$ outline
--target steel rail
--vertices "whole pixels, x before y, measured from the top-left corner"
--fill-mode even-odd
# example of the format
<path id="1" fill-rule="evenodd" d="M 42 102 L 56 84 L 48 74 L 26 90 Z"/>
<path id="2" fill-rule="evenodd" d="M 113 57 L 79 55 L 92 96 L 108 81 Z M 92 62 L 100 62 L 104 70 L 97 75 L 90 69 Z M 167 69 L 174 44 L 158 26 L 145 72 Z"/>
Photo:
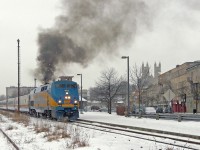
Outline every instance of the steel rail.
<path id="1" fill-rule="evenodd" d="M 200 136 L 178 133 L 167 131 L 158 130 L 145 128 L 130 126 L 114 124 L 101 122 L 85 120 L 81 119 L 79 119 L 75 122 L 72 122 L 72 124 L 77 124 L 82 127 L 86 128 L 90 128 L 91 129 L 90 127 L 87 127 L 80 124 L 87 124 L 82 121 L 88 122 L 90 123 L 86 125 L 89 125 L 104 128 L 104 129 L 95 129 L 100 131 L 113 133 L 122 135 L 136 138 L 146 140 L 160 143 L 170 145 L 179 147 L 183 148 L 187 148 L 193 150 L 199 150 L 200 148 L 197 149 L 175 144 L 176 143 L 169 143 L 161 141 L 159 141 L 141 137 L 119 133 L 112 131 L 105 131 L 105 129 L 108 129 L 116 130 L 121 131 L 138 134 L 149 136 L 151 136 L 161 138 L 167 138 L 173 140 L 187 143 L 191 144 L 195 144 L 200 145 L 200 142 L 184 140 L 185 139 L 179 139 L 171 137 L 159 135 L 156 135 L 156 133 L 159 134 L 163 134 L 167 135 L 176 136 L 180 138 L 182 137 L 196 139 L 196 140 L 200 140 Z M 104 127 L 101 125 L 95 125 L 91 123 L 96 123 L 106 125 L 108 126 Z M 138 130 L 139 131 L 135 131 L 127 130 L 127 128 L 134 130 Z M 116 127 L 121 128 L 125 128 L 123 129 L 117 129 Z M 113 127 L 107 127 L 109 126 L 115 126 Z M 149 132 L 150 133 L 145 133 L 145 132 Z M 154 134 L 151 133 L 153 132 Z M 91 128 L 93 129 L 95 128 Z"/>
<path id="2" fill-rule="evenodd" d="M 113 127 L 110 127 L 108 126 L 109 124 L 107 123 L 105 124 L 101 122 L 90 121 L 86 120 L 82 120 L 78 119 L 80 120 L 74 123 L 79 123 L 79 126 L 87 128 L 91 128 L 83 125 L 82 124 L 98 127 L 102 128 L 104 129 L 100 129 L 92 128 L 93 129 L 101 131 L 113 133 L 122 135 L 136 138 L 145 140 L 152 141 L 164 144 L 175 146 L 183 148 L 187 148 L 193 150 L 198 150 L 200 149 L 179 145 L 174 143 L 170 143 L 153 139 L 145 138 L 146 137 L 141 137 L 134 135 L 130 135 L 123 133 L 119 133 L 115 131 L 122 131 L 124 132 L 137 134 L 149 136 L 161 138 L 168 138 L 168 139 L 177 141 L 182 142 L 189 144 L 191 144 L 200 145 L 200 142 L 194 141 L 189 141 L 185 139 L 179 139 L 183 137 L 178 136 L 178 138 L 176 137 L 172 137 L 161 135 L 155 134 L 144 132 L 131 130 L 128 130 L 127 127 L 124 127 L 118 126 L 119 128 L 116 128 L 117 126 Z M 114 131 L 105 131 L 105 129 L 110 129 Z M 97 124 L 91 124 L 93 123 L 99 123 Z M 101 126 L 103 125 L 107 125 L 107 126 Z M 112 124 L 110 124 L 110 126 L 112 126 Z"/>
<path id="3" fill-rule="evenodd" d="M 133 130 L 144 131 L 152 133 L 157 133 L 161 134 L 170 135 L 189 138 L 200 140 L 200 136 L 196 135 L 185 134 L 183 133 L 179 133 L 168 131 L 153 129 L 146 128 L 140 127 L 131 126 L 123 125 L 108 123 L 100 122 L 96 121 L 92 121 L 80 119 L 77 120 L 80 121 L 86 121 L 92 123 L 97 123 L 111 126 L 125 128 L 127 129 L 128 128 Z"/>
<path id="4" fill-rule="evenodd" d="M 16 150 L 19 150 L 19 148 L 9 137 L 1 128 L 0 130 L 3 134 L 14 147 Z"/>

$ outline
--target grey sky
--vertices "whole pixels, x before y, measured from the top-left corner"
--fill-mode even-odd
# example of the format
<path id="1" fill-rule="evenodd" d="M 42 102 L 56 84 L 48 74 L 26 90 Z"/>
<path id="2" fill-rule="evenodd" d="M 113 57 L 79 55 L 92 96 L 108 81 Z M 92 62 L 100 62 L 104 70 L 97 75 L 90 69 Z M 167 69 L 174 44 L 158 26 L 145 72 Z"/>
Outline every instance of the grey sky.
<path id="1" fill-rule="evenodd" d="M 55 75 L 73 75 L 75 76 L 74 80 L 80 83 L 80 77 L 75 75 L 82 72 L 83 76 L 83 88 L 88 88 L 94 84 L 103 69 L 107 67 L 114 67 L 120 74 L 124 74 L 126 71 L 126 61 L 121 59 L 121 55 L 129 55 L 130 59 L 130 65 L 136 64 L 141 65 L 142 62 L 148 62 L 152 69 L 155 62 L 161 62 L 162 72 L 172 69 L 175 65 L 183 63 L 187 61 L 192 61 L 199 60 L 200 36 L 200 0 L 175 0 L 171 1 L 167 0 L 134 0 L 138 2 L 144 2 L 145 6 L 144 10 L 145 17 L 142 15 L 138 15 L 136 19 L 137 20 L 134 37 L 132 40 L 126 43 L 121 43 L 115 52 L 110 55 L 106 55 L 107 51 L 100 53 L 93 59 L 89 62 L 87 67 L 85 68 L 78 64 L 71 63 L 63 66 Z M 61 0 L 1 0 L 0 5 L 0 33 L 1 45 L 0 66 L 1 70 L 0 79 L 0 94 L 5 94 L 5 87 L 10 86 L 17 86 L 17 39 L 21 39 L 21 86 L 34 86 L 34 77 L 33 72 L 37 65 L 36 59 L 38 54 L 37 36 L 41 28 L 43 29 L 52 28 L 55 23 L 55 18 L 61 14 L 62 10 Z M 37 83 L 39 86 L 41 83 Z"/>

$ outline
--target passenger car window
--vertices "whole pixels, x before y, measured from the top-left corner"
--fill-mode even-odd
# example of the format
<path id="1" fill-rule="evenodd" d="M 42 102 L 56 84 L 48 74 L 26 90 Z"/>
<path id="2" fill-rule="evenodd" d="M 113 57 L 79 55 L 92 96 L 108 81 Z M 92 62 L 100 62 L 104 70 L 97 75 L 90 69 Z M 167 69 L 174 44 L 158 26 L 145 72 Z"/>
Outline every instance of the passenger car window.
<path id="1" fill-rule="evenodd" d="M 47 86 L 45 86 L 41 88 L 41 91 L 47 90 Z"/>

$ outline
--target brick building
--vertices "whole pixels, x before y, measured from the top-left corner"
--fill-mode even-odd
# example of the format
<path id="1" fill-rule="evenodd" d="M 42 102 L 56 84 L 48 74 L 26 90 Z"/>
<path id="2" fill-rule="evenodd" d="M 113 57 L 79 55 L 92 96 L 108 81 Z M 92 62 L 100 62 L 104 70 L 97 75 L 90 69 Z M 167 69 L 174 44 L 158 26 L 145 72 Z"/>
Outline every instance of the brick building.
<path id="1" fill-rule="evenodd" d="M 173 108 L 174 112 L 192 112 L 196 111 L 200 112 L 198 108 L 200 108 L 199 99 L 198 94 L 199 96 L 199 92 L 200 72 L 200 63 L 199 61 L 196 61 L 192 62 L 186 62 L 180 65 L 178 65 L 174 68 L 160 75 L 159 76 L 158 80 L 158 84 L 160 87 L 160 101 L 164 103 L 164 102 L 171 103 Z M 165 95 L 168 90 L 169 90 L 175 95 L 172 97 L 167 98 Z"/>

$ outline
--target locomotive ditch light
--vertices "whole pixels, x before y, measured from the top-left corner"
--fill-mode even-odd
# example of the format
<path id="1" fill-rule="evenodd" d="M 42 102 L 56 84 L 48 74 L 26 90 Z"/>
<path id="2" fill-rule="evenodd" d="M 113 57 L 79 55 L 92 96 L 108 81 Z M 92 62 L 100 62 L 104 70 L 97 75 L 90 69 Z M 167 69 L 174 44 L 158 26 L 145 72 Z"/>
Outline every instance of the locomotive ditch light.
<path id="1" fill-rule="evenodd" d="M 76 100 L 75 99 L 74 104 L 78 104 L 78 101 Z"/>
<path id="2" fill-rule="evenodd" d="M 60 100 L 58 100 L 58 104 L 60 104 L 61 106 L 62 102 L 61 100 Z"/>

